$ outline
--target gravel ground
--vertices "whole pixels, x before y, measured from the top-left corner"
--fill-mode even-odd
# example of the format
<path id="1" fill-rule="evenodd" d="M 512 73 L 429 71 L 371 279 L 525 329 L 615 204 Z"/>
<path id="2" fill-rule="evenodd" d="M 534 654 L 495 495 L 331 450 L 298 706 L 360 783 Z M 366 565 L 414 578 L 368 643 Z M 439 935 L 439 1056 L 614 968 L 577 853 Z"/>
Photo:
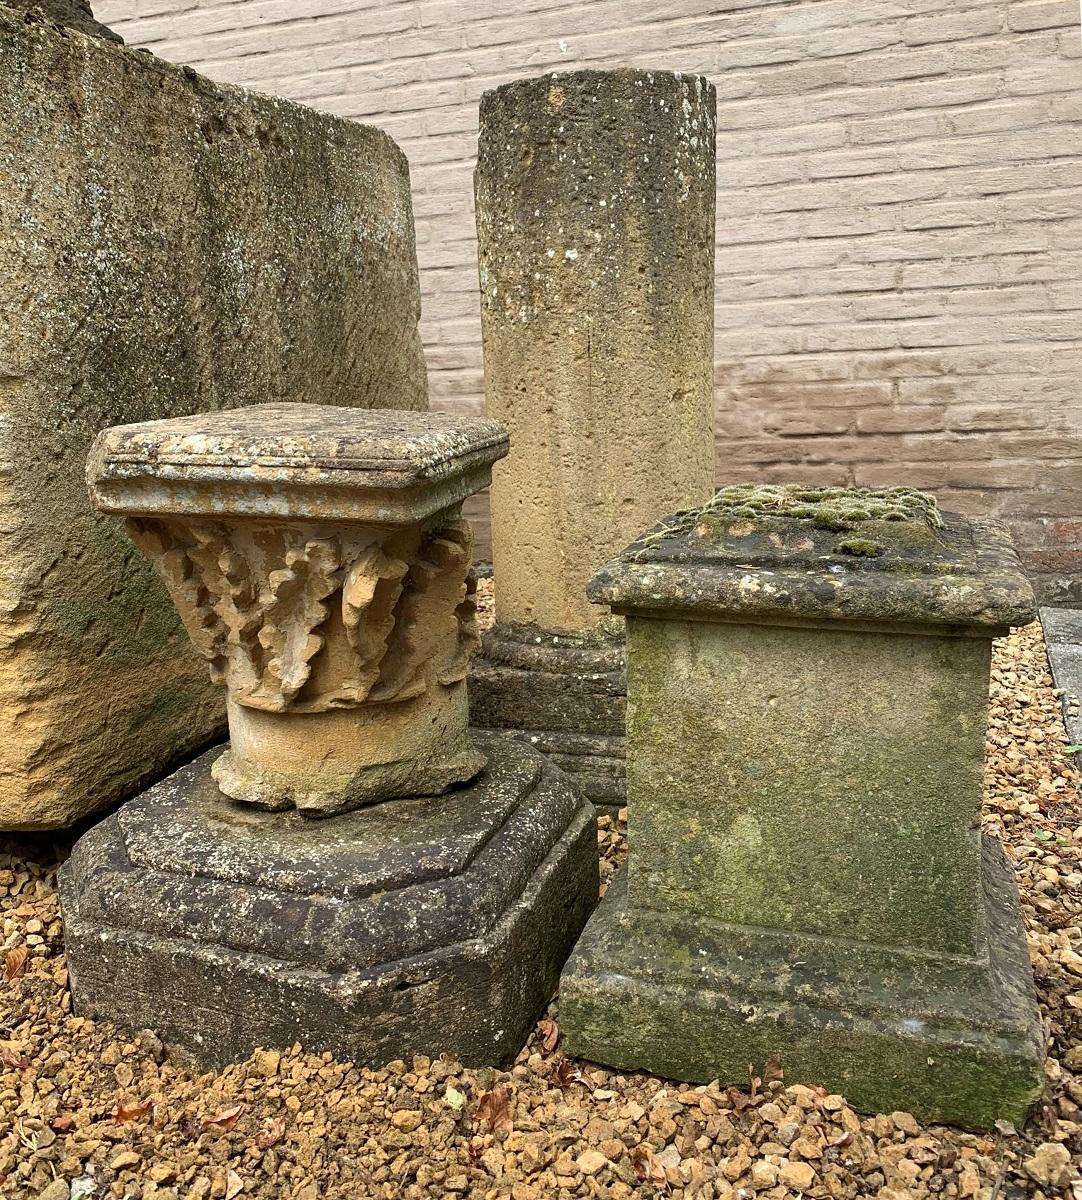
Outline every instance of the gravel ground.
<path id="1" fill-rule="evenodd" d="M 151 1031 L 129 1038 L 112 1027 L 71 1016 L 54 873 L 71 840 L 10 838 L 0 843 L 0 911 L 5 980 L 0 979 L 0 1197 L 68 1200 L 107 1197 L 171 1200 L 247 1197 L 335 1200 L 461 1196 L 523 1200 L 569 1197 L 856 1197 L 896 1200 L 930 1195 L 998 1200 L 1020 1195 L 1082 1197 L 1082 810 L 1077 772 L 1065 755 L 1062 727 L 1037 625 L 996 644 L 987 777 L 986 825 L 1001 835 L 1017 868 L 1035 974 L 1050 1038 L 1046 1095 L 1028 1127 L 1019 1133 L 1006 1124 L 987 1137 L 918 1124 L 908 1113 L 857 1116 L 839 1095 L 777 1077 L 776 1067 L 736 1088 L 690 1087 L 643 1075 L 623 1075 L 568 1059 L 560 1051 L 558 1002 L 553 1006 L 510 1071 L 466 1070 L 453 1060 L 419 1058 L 369 1071 L 293 1049 L 263 1051 L 217 1075 L 195 1073 L 167 1055 Z M 606 819 L 599 835 L 604 878 L 610 877 L 623 851 L 623 825 Z"/>

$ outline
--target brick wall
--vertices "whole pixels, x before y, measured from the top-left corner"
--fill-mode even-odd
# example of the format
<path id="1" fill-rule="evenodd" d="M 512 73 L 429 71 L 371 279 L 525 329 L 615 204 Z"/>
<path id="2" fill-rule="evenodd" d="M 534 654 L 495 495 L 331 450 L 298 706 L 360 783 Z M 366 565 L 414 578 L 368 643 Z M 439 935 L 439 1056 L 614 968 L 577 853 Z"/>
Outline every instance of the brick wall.
<path id="1" fill-rule="evenodd" d="M 399 140 L 412 165 L 424 305 L 423 325 L 434 407 L 475 412 L 483 402 L 471 181 L 479 94 L 511 77 L 576 66 L 642 65 L 706 73 L 719 87 L 716 389 L 720 478 L 911 484 L 932 488 L 946 507 L 1004 516 L 1046 597 L 1082 599 L 1082 55 L 1076 0 L 628 0 L 100 0 L 96 12 L 130 42 L 222 78 L 379 125 Z"/>

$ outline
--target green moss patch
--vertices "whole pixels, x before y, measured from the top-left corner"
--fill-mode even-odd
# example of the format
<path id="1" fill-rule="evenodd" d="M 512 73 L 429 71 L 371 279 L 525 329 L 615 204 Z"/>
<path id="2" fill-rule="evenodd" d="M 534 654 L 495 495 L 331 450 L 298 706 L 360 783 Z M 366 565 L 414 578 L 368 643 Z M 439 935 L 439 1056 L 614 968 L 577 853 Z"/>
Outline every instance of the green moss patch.
<path id="1" fill-rule="evenodd" d="M 935 529 L 942 528 L 943 522 L 934 496 L 909 487 L 897 487 L 886 489 L 851 488 L 811 488 L 796 484 L 784 485 L 735 485 L 722 488 L 700 511 L 700 515 L 721 514 L 734 518 L 755 518 L 766 515 L 808 520 L 820 528 L 840 530 L 870 520 L 903 521 L 919 521 Z"/>

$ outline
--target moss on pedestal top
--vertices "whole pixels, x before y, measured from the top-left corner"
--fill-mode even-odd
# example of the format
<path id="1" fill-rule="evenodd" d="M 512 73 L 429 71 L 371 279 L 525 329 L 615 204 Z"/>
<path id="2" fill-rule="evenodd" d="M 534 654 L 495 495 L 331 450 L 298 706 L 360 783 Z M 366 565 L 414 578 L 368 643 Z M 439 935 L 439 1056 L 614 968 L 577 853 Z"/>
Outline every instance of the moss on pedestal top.
<path id="1" fill-rule="evenodd" d="M 703 507 L 674 514 L 635 541 L 589 581 L 588 598 L 622 613 L 681 612 L 722 619 L 822 621 L 831 620 L 963 627 L 994 634 L 1035 617 L 1034 597 L 1005 529 L 994 521 L 941 512 L 932 496 L 912 488 L 819 488 L 791 485 L 736 485 L 722 488 Z"/>

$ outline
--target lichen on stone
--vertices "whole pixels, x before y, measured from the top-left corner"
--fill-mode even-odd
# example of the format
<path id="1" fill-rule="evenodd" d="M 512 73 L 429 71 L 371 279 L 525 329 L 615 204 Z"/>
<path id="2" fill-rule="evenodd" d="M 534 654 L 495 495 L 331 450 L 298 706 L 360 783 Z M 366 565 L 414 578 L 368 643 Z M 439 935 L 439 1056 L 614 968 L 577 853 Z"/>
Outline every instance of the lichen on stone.
<path id="1" fill-rule="evenodd" d="M 934 497 L 916 489 L 902 486 L 882 489 L 833 487 L 813 488 L 798 484 L 764 485 L 733 485 L 722 488 L 700 511 L 701 515 L 721 515 L 735 517 L 772 516 L 811 520 L 816 527 L 841 530 L 869 520 L 906 521 L 922 521 L 933 529 L 942 528 L 943 522 Z"/>
<path id="2" fill-rule="evenodd" d="M 701 508 L 679 511 L 661 525 L 638 539 L 635 557 L 641 562 L 657 544 L 695 529 L 706 538 L 728 536 L 735 531 L 730 522 L 764 519 L 808 520 L 815 528 L 842 533 L 853 531 L 864 522 L 897 522 L 889 541 L 894 544 L 908 535 L 926 536 L 924 530 L 942 530 L 944 523 L 934 496 L 903 485 L 885 489 L 830 487 L 808 487 L 800 484 L 762 485 L 731 485 L 721 488 Z M 849 544 L 867 543 L 859 549 L 845 549 L 841 542 L 837 548 L 843 553 L 875 557 L 884 547 L 868 538 L 853 538 Z"/>

